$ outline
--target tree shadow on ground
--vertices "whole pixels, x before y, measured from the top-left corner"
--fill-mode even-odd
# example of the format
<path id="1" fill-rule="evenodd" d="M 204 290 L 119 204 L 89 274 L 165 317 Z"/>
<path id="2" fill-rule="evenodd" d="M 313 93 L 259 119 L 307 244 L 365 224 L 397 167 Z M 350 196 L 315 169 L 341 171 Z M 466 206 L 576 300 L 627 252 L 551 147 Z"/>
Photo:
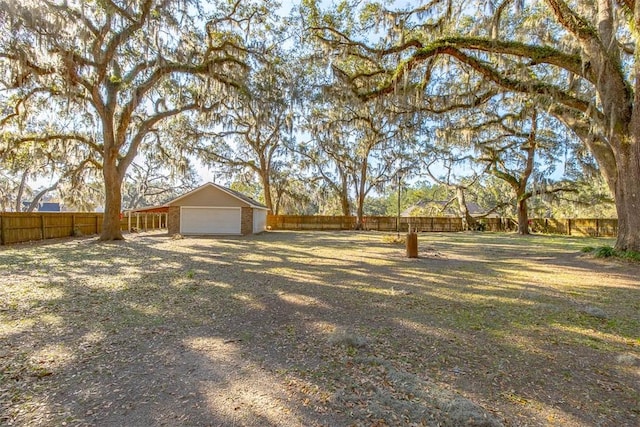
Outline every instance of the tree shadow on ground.
<path id="1" fill-rule="evenodd" d="M 599 272 L 589 259 L 576 260 L 561 242 L 542 238 L 533 243 L 503 235 L 421 235 L 422 259 L 408 260 L 402 256 L 403 248 L 384 244 L 377 233 L 272 233 L 246 238 L 190 239 L 175 241 L 142 234 L 126 242 L 107 245 L 69 243 L 0 253 L 1 262 L 10 266 L 2 283 L 7 302 L 1 308 L 3 331 L 2 360 L 1 421 L 31 424 L 212 425 L 369 425 L 383 422 L 398 425 L 414 423 L 458 425 L 467 421 L 482 425 L 499 418 L 510 425 L 636 425 L 638 411 L 639 351 L 637 266 L 627 266 L 615 276 L 616 287 L 602 282 L 612 271 Z M 565 278 L 561 271 L 568 262 L 572 270 Z"/>

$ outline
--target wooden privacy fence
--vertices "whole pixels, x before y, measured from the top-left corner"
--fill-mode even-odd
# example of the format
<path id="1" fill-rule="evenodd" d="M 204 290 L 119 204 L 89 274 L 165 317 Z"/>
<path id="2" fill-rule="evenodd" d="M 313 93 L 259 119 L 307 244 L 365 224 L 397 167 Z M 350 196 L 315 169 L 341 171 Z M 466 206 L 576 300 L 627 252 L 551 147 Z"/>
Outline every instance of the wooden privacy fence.
<path id="1" fill-rule="evenodd" d="M 275 230 L 347 230 L 354 229 L 356 225 L 356 217 L 350 216 L 319 216 L 309 215 L 305 216 L 285 215 L 267 215 L 267 228 Z"/>
<path id="2" fill-rule="evenodd" d="M 579 236 L 608 237 L 617 237 L 617 219 L 532 219 L 530 226 L 533 232 Z M 358 219 L 353 216 L 321 216 L 267 215 L 267 226 L 274 230 L 354 230 Z M 462 218 L 448 217 L 400 217 L 400 232 L 406 232 L 410 229 L 419 232 L 454 232 L 463 231 Z M 381 231 L 396 231 L 398 218 L 385 216 L 372 216 L 364 218 L 363 229 Z M 479 220 L 485 230 L 497 232 L 514 230 L 517 226 L 517 222 L 509 218 L 485 218 Z"/>
<path id="3" fill-rule="evenodd" d="M 357 221 L 356 216 L 319 216 L 267 215 L 267 226 L 274 230 L 350 230 L 355 229 Z M 400 217 L 400 232 L 406 232 L 410 229 L 419 232 L 450 232 L 463 231 L 462 218 L 448 217 Z M 390 216 L 370 216 L 364 218 L 362 229 L 380 231 L 397 231 L 398 218 Z M 487 231 L 502 231 L 506 229 L 505 220 L 500 218 L 483 219 Z"/>
<path id="4" fill-rule="evenodd" d="M 436 231 L 449 232 L 462 231 L 463 227 L 461 218 L 447 217 L 400 217 L 399 231 L 406 232 L 410 230 L 418 232 L 429 232 Z M 394 231 L 398 230 L 398 217 L 367 217 L 363 219 L 363 227 L 365 230 L 388 231 Z"/>
<path id="5" fill-rule="evenodd" d="M 103 213 L 64 212 L 56 213 L 35 213 L 0 212 L 0 244 L 4 245 L 29 241 L 74 236 L 98 234 L 102 231 Z M 608 237 L 617 237 L 617 219 L 530 219 L 530 226 L 533 232 L 579 236 Z M 267 215 L 267 226 L 274 230 L 353 230 L 356 225 L 356 216 L 319 216 Z M 450 217 L 400 217 L 400 232 L 406 232 L 410 229 L 419 232 L 451 232 L 462 231 L 462 222 L 460 218 Z M 121 221 L 121 230 L 150 230 L 167 228 L 167 213 L 132 213 L 130 217 L 124 215 Z M 398 218 L 385 216 L 365 217 L 363 226 L 364 230 L 389 231 L 396 231 Z M 487 218 L 480 220 L 486 231 L 505 231 L 514 229 L 514 220 L 506 218 Z"/>
<path id="6" fill-rule="evenodd" d="M 562 234 L 576 236 L 609 237 L 616 237 L 618 232 L 618 223 L 617 219 L 548 219 L 531 219 L 530 224 L 532 231 L 536 232 L 552 234 Z"/>
<path id="7" fill-rule="evenodd" d="M 29 213 L 17 212 L 0 212 L 0 243 L 3 245 L 38 240 L 75 236 L 98 234 L 102 231 L 103 213 L 66 212 L 42 213 L 38 212 Z M 130 219 L 125 215 L 121 220 L 120 226 L 123 231 L 132 228 L 142 230 L 166 228 L 166 214 L 152 213 L 148 214 L 142 213 L 137 215 L 133 213 Z"/>

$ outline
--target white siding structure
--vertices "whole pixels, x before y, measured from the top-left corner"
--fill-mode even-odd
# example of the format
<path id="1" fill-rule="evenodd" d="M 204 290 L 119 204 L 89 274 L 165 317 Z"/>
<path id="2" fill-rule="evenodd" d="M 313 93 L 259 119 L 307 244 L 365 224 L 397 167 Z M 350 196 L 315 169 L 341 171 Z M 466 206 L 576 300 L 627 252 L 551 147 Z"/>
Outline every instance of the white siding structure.
<path id="1" fill-rule="evenodd" d="M 196 189 L 169 202 L 165 206 L 168 210 L 168 226 L 169 234 L 198 235 L 244 235 L 260 233 L 266 230 L 267 207 L 244 195 L 228 188 L 211 183 L 207 183 Z"/>

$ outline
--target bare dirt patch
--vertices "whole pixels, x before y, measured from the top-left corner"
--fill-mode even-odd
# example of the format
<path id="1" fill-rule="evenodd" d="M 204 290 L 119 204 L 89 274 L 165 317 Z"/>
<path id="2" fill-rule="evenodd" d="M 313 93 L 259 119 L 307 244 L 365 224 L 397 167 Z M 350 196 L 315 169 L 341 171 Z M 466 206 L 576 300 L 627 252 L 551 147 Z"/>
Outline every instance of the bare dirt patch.
<path id="1" fill-rule="evenodd" d="M 580 247 L 611 243 L 600 240 L 480 233 L 420 234 L 420 259 L 404 258 L 404 247 L 384 243 L 380 233 L 271 233 L 245 238 L 187 238 L 175 240 L 160 234 L 139 234 L 122 243 L 98 244 L 92 238 L 0 248 L 0 425 L 192 425 L 303 426 L 382 425 L 635 426 L 640 424 L 640 265 L 599 260 L 580 254 Z"/>

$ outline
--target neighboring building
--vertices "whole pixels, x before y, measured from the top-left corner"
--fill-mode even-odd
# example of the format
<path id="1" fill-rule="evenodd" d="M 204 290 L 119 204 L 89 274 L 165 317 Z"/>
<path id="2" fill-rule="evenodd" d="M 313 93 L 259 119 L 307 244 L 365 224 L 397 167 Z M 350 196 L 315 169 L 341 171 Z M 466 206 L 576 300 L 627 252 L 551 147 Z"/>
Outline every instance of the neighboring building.
<path id="1" fill-rule="evenodd" d="M 136 209 L 128 212 L 166 212 L 168 216 L 167 221 L 168 234 L 197 235 L 248 235 L 263 232 L 266 228 L 267 207 L 240 193 L 225 187 L 211 183 L 207 183 L 160 206 Z"/>
<path id="2" fill-rule="evenodd" d="M 41 212 L 60 212 L 61 210 L 61 204 L 58 202 L 39 202 L 38 205 L 37 209 L 34 209 L 34 211 Z M 23 204 L 24 210 L 28 209 L 31 204 L 31 202 L 24 201 L 22 202 Z"/>

